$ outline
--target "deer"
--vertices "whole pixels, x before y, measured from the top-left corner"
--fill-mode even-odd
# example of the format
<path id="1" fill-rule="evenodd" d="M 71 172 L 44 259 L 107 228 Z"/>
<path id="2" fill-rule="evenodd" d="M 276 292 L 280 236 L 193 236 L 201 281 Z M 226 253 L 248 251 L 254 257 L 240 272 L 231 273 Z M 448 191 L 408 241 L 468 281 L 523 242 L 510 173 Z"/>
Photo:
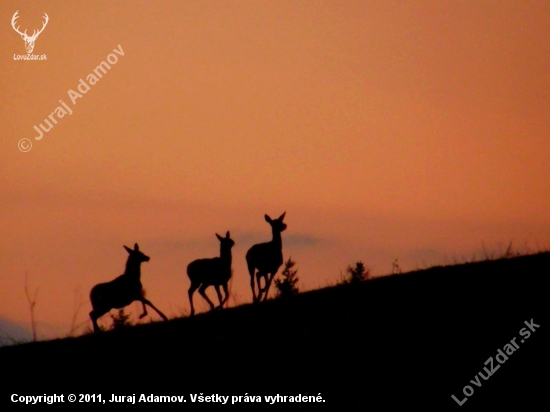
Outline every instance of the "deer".
<path id="1" fill-rule="evenodd" d="M 283 263 L 281 232 L 288 227 L 283 221 L 286 213 L 285 211 L 279 218 L 273 219 L 265 213 L 265 220 L 271 225 L 272 231 L 272 241 L 253 245 L 247 252 L 245 256 L 250 277 L 250 283 L 252 291 L 254 303 L 261 302 L 263 292 L 263 301 L 267 300 L 269 290 L 272 280 Z M 256 296 L 254 280 L 256 275 L 258 287 L 258 296 Z M 260 278 L 264 278 L 264 288 L 261 288 Z"/>
<path id="2" fill-rule="evenodd" d="M 223 308 L 223 305 L 227 302 L 229 294 L 228 289 L 228 283 L 232 275 L 232 256 L 231 249 L 235 243 L 230 237 L 230 232 L 227 231 L 226 236 L 222 237 L 216 233 L 216 236 L 220 242 L 220 257 L 197 259 L 188 264 L 187 269 L 187 273 L 191 283 L 188 293 L 191 310 L 190 316 L 194 316 L 195 312 L 193 301 L 193 294 L 197 289 L 202 297 L 207 301 L 210 306 L 211 310 Z M 208 297 L 204 291 L 210 286 L 214 286 L 219 300 L 219 305 L 216 309 L 212 301 Z M 223 299 L 220 290 L 220 286 L 223 287 L 225 295 Z"/>
<path id="3" fill-rule="evenodd" d="M 33 35 L 29 36 L 27 35 L 27 31 L 23 32 L 19 31 L 19 26 L 17 27 L 15 26 L 17 17 L 19 18 L 17 10 L 13 16 L 11 22 L 13 28 L 17 33 L 21 35 L 22 38 L 25 42 L 25 47 L 28 54 L 32 53 L 34 48 L 36 39 L 46 26 L 49 20 L 48 16 L 45 12 L 43 17 L 45 20 L 41 29 L 37 31 L 36 28 L 33 32 Z"/>
<path id="4" fill-rule="evenodd" d="M 109 312 L 112 309 L 120 309 L 136 301 L 142 302 L 143 312 L 140 316 L 140 319 L 147 315 L 146 305 L 150 306 L 160 315 L 163 320 L 168 321 L 167 317 L 160 311 L 148 300 L 144 297 L 144 293 L 140 279 L 141 273 L 140 267 L 142 262 L 148 262 L 150 257 L 141 252 L 136 242 L 133 249 L 123 245 L 129 255 L 126 264 L 125 272 L 113 280 L 109 282 L 97 284 L 91 289 L 90 298 L 93 310 L 89 314 L 92 321 L 95 334 L 101 331 L 97 323 L 98 318 Z"/>

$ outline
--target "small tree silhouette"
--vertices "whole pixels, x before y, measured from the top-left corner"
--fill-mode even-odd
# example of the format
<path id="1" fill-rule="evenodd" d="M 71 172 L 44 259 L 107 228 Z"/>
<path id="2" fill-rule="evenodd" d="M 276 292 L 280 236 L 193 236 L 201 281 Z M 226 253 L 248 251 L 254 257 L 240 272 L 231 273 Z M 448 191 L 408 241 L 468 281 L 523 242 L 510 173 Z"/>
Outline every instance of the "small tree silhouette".
<path id="1" fill-rule="evenodd" d="M 282 279 L 275 279 L 275 284 L 277 291 L 277 298 L 284 298 L 293 296 L 299 293 L 299 289 L 296 285 L 299 280 L 297 276 L 297 270 L 292 270 L 296 263 L 290 258 L 285 262 L 285 266 L 281 274 Z"/>
<path id="2" fill-rule="evenodd" d="M 25 292 L 30 309 L 31 325 L 32 333 L 33 337 L 33 341 L 37 341 L 37 328 L 36 324 L 34 308 L 35 308 L 38 289 L 36 289 L 34 294 L 32 298 L 29 292 L 27 282 L 28 278 L 28 274 L 26 271 L 25 276 Z"/>
<path id="3" fill-rule="evenodd" d="M 369 279 L 371 270 L 365 267 L 362 261 L 357 261 L 354 268 L 349 264 L 345 272 L 349 275 L 344 279 L 344 283 L 356 283 L 364 281 Z"/>
<path id="4" fill-rule="evenodd" d="M 400 274 L 402 273 L 400 265 L 398 263 L 398 259 L 396 258 L 392 264 L 392 274 Z"/>
<path id="5" fill-rule="evenodd" d="M 119 330 L 125 328 L 129 326 L 132 326 L 132 323 L 130 319 L 130 314 L 126 314 L 123 309 L 119 309 L 118 314 L 113 316 L 114 315 L 110 314 L 111 317 L 113 322 L 111 326 L 111 330 Z"/>

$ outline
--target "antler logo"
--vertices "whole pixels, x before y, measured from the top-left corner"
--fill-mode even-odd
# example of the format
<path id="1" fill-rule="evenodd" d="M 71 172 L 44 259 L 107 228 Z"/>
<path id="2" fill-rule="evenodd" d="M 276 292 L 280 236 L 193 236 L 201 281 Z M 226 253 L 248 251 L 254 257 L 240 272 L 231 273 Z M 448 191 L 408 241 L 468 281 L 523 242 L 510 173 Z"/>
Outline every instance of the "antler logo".
<path id="1" fill-rule="evenodd" d="M 40 30 L 34 30 L 33 35 L 29 37 L 26 32 L 19 31 L 19 27 L 15 27 L 15 21 L 18 17 L 18 10 L 13 15 L 11 23 L 14 30 L 21 35 L 22 38 L 25 42 L 25 47 L 28 54 L 32 53 L 35 45 L 35 42 L 39 34 L 43 31 L 47 24 L 49 19 L 48 15 L 45 12 L 45 22 Z"/>

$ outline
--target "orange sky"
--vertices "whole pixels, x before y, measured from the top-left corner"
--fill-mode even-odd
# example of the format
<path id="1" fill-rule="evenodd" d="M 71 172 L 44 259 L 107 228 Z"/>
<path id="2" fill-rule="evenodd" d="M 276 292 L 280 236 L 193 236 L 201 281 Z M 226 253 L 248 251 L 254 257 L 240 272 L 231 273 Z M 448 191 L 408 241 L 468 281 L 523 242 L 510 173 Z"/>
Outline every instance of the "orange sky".
<path id="1" fill-rule="evenodd" d="M 286 210 L 283 253 L 295 259 L 303 291 L 337 281 L 347 265 L 361 259 L 377 276 L 389 273 L 396 257 L 404 271 L 482 255 L 482 245 L 497 253 L 513 241 L 518 250 L 549 248 L 550 172 L 550 4 L 546 1 L 234 1 L 134 1 L 130 2 L 4 1 L 0 4 L 0 131 L 0 319 L 29 326 L 29 310 L 24 291 L 26 272 L 31 291 L 38 290 L 35 312 L 42 338 L 66 335 L 80 295 L 78 323 L 85 322 L 91 308 L 87 297 L 91 286 L 122 274 L 127 255 L 122 246 L 137 243 L 152 260 L 142 265 L 142 281 L 151 301 L 171 318 L 188 311 L 186 264 L 197 258 L 217 256 L 220 245 L 214 234 L 230 230 L 233 240 L 233 304 L 252 301 L 244 256 L 250 245 L 271 239 L 270 229 L 263 216 L 277 217 Z M 73 104 L 68 94 L 120 45 L 124 53 L 105 75 Z M 48 56 L 44 61 L 16 61 L 13 56 L 26 54 L 24 42 L 9 23 L 18 9 L 20 30 L 30 33 L 41 27 L 45 11 L 50 22 L 37 39 L 33 54 Z M 35 129 L 63 100 L 72 110 L 38 141 Z M 17 147 L 22 138 L 30 139 L 33 148 L 24 154 Z M 196 294 L 197 311 L 208 308 Z"/>

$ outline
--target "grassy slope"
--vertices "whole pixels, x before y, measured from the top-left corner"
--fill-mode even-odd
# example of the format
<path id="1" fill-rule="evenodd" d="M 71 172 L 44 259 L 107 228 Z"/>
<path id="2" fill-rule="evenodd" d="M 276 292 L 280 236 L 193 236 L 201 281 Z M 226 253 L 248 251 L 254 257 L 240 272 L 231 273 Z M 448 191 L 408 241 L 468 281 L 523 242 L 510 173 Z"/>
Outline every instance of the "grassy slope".
<path id="1" fill-rule="evenodd" d="M 463 400 L 462 389 L 485 366 L 484 362 L 518 334 L 527 319 L 542 326 L 486 381 L 475 392 L 464 406 L 492 406 L 517 402 L 524 405 L 535 395 L 542 396 L 543 388 L 536 375 L 546 376 L 547 371 L 541 362 L 549 326 L 543 315 L 546 300 L 545 277 L 550 274 L 550 252 L 535 255 L 435 268 L 372 280 L 359 285 L 345 285 L 304 293 L 287 302 L 273 300 L 257 305 L 246 305 L 217 312 L 139 326 L 120 332 L 19 345 L 0 349 L 0 361 L 9 378 L 4 390 L 37 394 L 47 391 L 114 394 L 151 393 L 157 394 L 224 393 L 229 395 L 260 394 L 322 394 L 329 403 L 348 403 L 367 408 L 376 405 L 392 406 L 437 405 L 446 409 L 458 407 L 451 395 Z"/>

